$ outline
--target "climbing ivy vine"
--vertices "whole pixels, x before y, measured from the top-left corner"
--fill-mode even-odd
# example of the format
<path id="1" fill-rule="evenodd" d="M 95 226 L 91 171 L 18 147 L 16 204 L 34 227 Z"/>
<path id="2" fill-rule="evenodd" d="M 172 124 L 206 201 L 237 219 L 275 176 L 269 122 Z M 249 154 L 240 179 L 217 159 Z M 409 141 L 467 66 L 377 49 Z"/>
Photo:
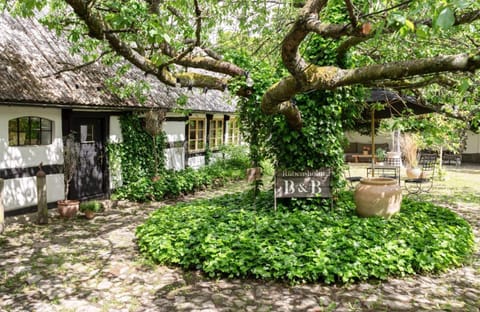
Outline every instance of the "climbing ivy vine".
<path id="1" fill-rule="evenodd" d="M 165 169 L 164 165 L 165 161 L 164 150 L 166 142 L 166 138 L 164 134 L 158 135 L 155 140 L 144 130 L 141 119 L 138 114 L 130 113 L 120 116 L 120 122 L 123 139 L 122 143 L 108 144 L 110 166 L 114 168 L 121 168 L 123 184 L 126 184 L 137 181 L 141 178 L 150 178 L 154 177 L 155 173 L 161 172 Z M 155 150 L 157 154 L 157 161 L 155 159 Z M 158 168 L 154 168 L 157 162 Z M 156 143 L 156 148 L 153 147 Z"/>
<path id="2" fill-rule="evenodd" d="M 254 83 L 249 97 L 241 100 L 240 107 L 240 115 L 244 137 L 250 145 L 250 154 L 252 165 L 257 166 L 265 158 L 272 160 L 277 168 L 297 171 L 312 170 L 328 167 L 333 169 L 334 176 L 333 187 L 337 189 L 342 185 L 341 179 L 343 164 L 343 147 L 347 142 L 344 134 L 346 130 L 351 129 L 362 107 L 358 99 L 363 97 L 363 89 L 359 87 L 347 87 L 330 91 L 323 91 L 307 92 L 296 97 L 295 102 L 301 109 L 303 121 L 303 128 L 297 132 L 290 130 L 283 116 L 268 116 L 262 113 L 260 106 L 261 98 L 267 88 L 280 77 L 285 74 L 285 69 L 280 66 L 272 66 L 266 62 L 259 62 L 253 65 L 248 62 L 248 58 L 237 55 L 230 55 L 235 62 L 243 67 L 252 69 L 251 77 Z M 343 66 L 348 66 L 348 59 L 337 60 L 334 43 L 320 37 L 311 37 L 306 52 L 310 56 L 310 60 L 318 65 L 333 65 L 341 62 Z M 238 85 L 246 86 L 244 81 L 239 81 Z"/>

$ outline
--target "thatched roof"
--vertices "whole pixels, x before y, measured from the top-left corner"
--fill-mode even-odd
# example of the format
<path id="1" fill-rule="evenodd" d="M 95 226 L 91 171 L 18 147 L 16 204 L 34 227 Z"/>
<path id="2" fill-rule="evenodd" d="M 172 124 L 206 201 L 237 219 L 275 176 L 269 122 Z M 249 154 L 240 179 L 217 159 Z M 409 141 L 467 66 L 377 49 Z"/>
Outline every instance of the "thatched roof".
<path id="1" fill-rule="evenodd" d="M 114 75 L 113 69 L 95 63 L 72 72 L 72 71 L 54 75 L 67 66 L 70 68 L 82 64 L 80 57 L 71 55 L 69 51 L 69 44 L 67 40 L 57 36 L 34 19 L 14 18 L 3 12 L 0 16 L 0 104 L 23 105 L 33 105 L 65 107 L 91 107 L 111 109 L 170 108 L 177 107 L 177 99 L 183 94 L 188 95 L 187 109 L 194 111 L 225 112 L 235 112 L 234 100 L 228 94 L 217 91 L 210 90 L 205 94 L 200 90 L 189 91 L 185 89 L 168 87 L 161 83 L 153 77 L 146 77 L 137 69 L 128 78 L 146 80 L 151 83 L 151 89 L 146 96 L 146 100 L 143 104 L 134 98 L 122 99 L 108 90 L 103 82 Z"/>

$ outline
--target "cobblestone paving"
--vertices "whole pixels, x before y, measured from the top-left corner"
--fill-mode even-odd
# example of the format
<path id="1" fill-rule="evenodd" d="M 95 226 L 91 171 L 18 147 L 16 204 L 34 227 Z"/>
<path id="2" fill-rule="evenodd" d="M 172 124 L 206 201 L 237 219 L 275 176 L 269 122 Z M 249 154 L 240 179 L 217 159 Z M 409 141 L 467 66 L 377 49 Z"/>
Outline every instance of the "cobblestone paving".
<path id="1" fill-rule="evenodd" d="M 107 209 L 94 219 L 89 221 L 80 216 L 73 220 L 61 220 L 53 210 L 48 227 L 36 225 L 31 221 L 7 218 L 8 225 L 4 236 L 0 236 L 0 311 L 216 311 L 480 311 L 480 253 L 478 249 L 471 262 L 467 265 L 438 276 L 417 276 L 380 282 L 374 281 L 348 285 L 333 286 L 314 284 L 292 286 L 280 283 L 248 280 L 207 279 L 199 273 L 161 266 L 151 266 L 142 260 L 137 251 L 134 239 L 134 229 L 154 210 L 163 203 L 138 205 L 126 202 L 113 203 L 107 202 Z M 469 221 L 474 228 L 478 246 L 480 234 L 480 202 L 477 198 L 476 203 L 460 203 L 451 207 Z"/>

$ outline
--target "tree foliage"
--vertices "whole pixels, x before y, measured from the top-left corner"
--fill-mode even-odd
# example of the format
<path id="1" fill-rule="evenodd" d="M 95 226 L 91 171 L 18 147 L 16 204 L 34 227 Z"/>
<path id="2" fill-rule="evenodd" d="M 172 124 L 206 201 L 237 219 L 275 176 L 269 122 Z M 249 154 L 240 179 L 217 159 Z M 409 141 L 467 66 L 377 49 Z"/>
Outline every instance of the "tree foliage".
<path id="1" fill-rule="evenodd" d="M 185 87 L 204 87 L 223 90 L 234 78 L 247 74 L 241 65 L 222 59 L 222 53 L 228 50 L 246 49 L 252 59 L 273 59 L 279 55 L 289 74 L 278 80 L 262 97 L 262 111 L 273 114 L 299 115 L 287 102 L 297 94 L 315 90 L 335 89 L 347 85 L 357 84 L 410 89 L 425 85 L 443 86 L 450 79 L 450 89 L 464 90 L 476 85 L 474 72 L 480 65 L 480 57 L 478 52 L 480 4 L 473 0 L 437 1 L 354 1 L 349 0 L 268 1 L 199 0 L 165 1 L 156 0 L 134 1 L 103 0 L 99 1 L 77 0 L 35 0 L 13 1 L 4 0 L 2 6 L 26 16 L 48 6 L 50 14 L 44 19 L 52 28 L 68 31 L 68 37 L 74 42 L 82 42 L 82 54 L 89 50 L 93 57 L 110 54 L 116 54 L 147 73 L 170 85 L 180 84 Z M 308 46 L 313 34 L 330 39 L 339 44 L 324 50 L 326 54 L 335 53 L 340 61 L 347 54 L 352 56 L 352 61 L 347 67 L 340 63 L 328 66 L 316 64 L 305 58 L 303 46 Z M 292 116 L 289 123 L 295 128 L 303 124 Z M 434 87 L 426 92 L 428 98 L 436 91 Z M 193 68 L 207 70 L 202 72 L 190 70 Z"/>
<path id="2" fill-rule="evenodd" d="M 354 111 L 362 109 L 362 101 L 351 101 L 355 98 L 363 99 L 350 88 L 358 86 L 392 89 L 404 94 L 414 95 L 421 102 L 429 105 L 442 114 L 463 120 L 471 127 L 478 128 L 480 119 L 477 70 L 480 66 L 480 3 L 475 0 L 431 1 L 409 0 L 375 1 L 369 0 L 243 1 L 231 0 L 144 0 L 96 0 L 3 0 L 3 7 L 24 16 L 32 15 L 35 10 L 43 10 L 44 22 L 58 31 L 65 31 L 69 39 L 74 43 L 73 50 L 84 55 L 84 61 L 100 60 L 108 64 L 124 62 L 154 76 L 167 85 L 223 90 L 229 88 L 238 95 L 246 97 L 250 117 L 261 113 L 284 118 L 287 124 L 282 123 L 278 117 L 250 119 L 249 129 L 278 130 L 281 138 L 273 133 L 270 141 L 282 155 L 320 143 L 298 140 L 315 134 L 327 124 L 348 124 L 358 116 Z M 331 144 L 330 136 L 339 136 L 340 128 L 332 127 L 325 130 L 322 144 Z M 250 138 L 261 145 L 261 133 L 253 131 Z M 253 78 L 253 86 L 244 82 Z M 129 68 L 119 65 L 120 72 Z M 344 114 L 354 105 L 352 113 Z M 321 114 L 311 114 L 315 110 Z"/>

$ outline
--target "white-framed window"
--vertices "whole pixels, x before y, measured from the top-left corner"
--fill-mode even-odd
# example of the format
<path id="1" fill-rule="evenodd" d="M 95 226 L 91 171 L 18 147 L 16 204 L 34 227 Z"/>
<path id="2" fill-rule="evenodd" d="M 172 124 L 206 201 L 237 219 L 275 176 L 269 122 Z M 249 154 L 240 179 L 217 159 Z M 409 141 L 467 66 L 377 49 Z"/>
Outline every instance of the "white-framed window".
<path id="1" fill-rule="evenodd" d="M 223 128 L 224 130 L 223 124 L 224 126 L 223 117 L 222 119 L 218 118 L 213 118 L 215 119 L 210 120 L 209 139 L 209 145 L 210 149 L 219 149 L 223 142 L 224 132 Z"/>
<path id="2" fill-rule="evenodd" d="M 80 125 L 80 141 L 82 144 L 85 143 L 94 143 L 95 136 L 94 135 L 94 125 L 92 124 L 89 124 L 85 125 Z"/>
<path id="3" fill-rule="evenodd" d="M 205 150 L 206 140 L 206 118 L 196 118 L 194 117 L 189 119 L 188 130 L 188 148 L 189 152 L 200 152 Z"/>
<path id="4" fill-rule="evenodd" d="M 10 147 L 11 146 L 45 145 L 48 145 L 52 143 L 53 131 L 53 121 L 45 118 L 30 116 L 25 116 L 9 120 L 8 126 L 9 142 Z"/>
<path id="5" fill-rule="evenodd" d="M 230 144 L 235 145 L 239 145 L 241 141 L 240 128 L 240 124 L 238 119 L 234 117 L 228 121 L 228 128 L 227 143 Z"/>

